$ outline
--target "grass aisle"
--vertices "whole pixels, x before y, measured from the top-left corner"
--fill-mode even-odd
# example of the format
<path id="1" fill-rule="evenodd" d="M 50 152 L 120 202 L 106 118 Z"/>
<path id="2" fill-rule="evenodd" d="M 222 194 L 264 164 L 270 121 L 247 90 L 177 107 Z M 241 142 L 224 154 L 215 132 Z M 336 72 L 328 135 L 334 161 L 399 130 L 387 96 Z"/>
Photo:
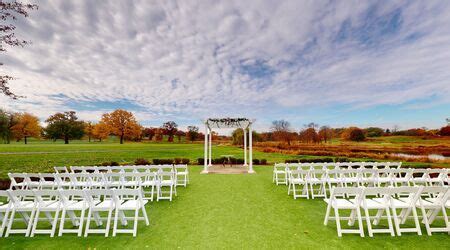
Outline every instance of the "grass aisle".
<path id="1" fill-rule="evenodd" d="M 356 249 L 390 248 L 415 249 L 450 249 L 450 237 L 446 234 L 436 234 L 431 237 L 409 234 L 399 237 L 378 234 L 373 238 L 361 238 L 357 235 L 345 235 L 339 240 L 333 221 L 328 227 L 322 224 L 325 211 L 324 201 L 318 199 L 314 200 L 294 199 L 286 195 L 286 186 L 276 186 L 271 183 L 271 167 L 256 167 L 257 175 L 199 175 L 200 167 L 192 167 L 191 184 L 186 188 L 179 188 L 179 196 L 172 202 L 154 202 L 147 207 L 152 224 L 147 227 L 141 222 L 136 239 L 126 234 L 108 238 L 98 235 L 91 235 L 84 239 L 69 235 L 61 237 L 50 238 L 46 235 L 38 235 L 32 239 L 14 235 L 6 239 L 0 237 L 0 247 L 4 249 L 62 249 L 140 249 L 144 248 L 173 249 L 179 248 L 196 249 L 236 248 L 241 249 L 271 249 L 300 248 L 321 249 L 325 248 Z"/>

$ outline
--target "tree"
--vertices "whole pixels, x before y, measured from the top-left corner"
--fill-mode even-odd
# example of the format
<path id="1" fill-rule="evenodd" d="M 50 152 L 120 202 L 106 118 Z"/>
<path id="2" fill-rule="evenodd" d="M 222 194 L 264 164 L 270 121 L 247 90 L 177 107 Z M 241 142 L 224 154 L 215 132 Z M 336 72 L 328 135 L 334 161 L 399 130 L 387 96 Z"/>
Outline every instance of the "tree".
<path id="1" fill-rule="evenodd" d="M 17 123 L 17 114 L 11 113 L 0 109 L 0 134 L 1 138 L 4 143 L 9 144 L 12 136 L 11 128 Z"/>
<path id="2" fill-rule="evenodd" d="M 299 136 L 300 141 L 308 143 L 315 143 L 319 142 L 319 137 L 314 127 L 310 127 L 300 131 Z"/>
<path id="3" fill-rule="evenodd" d="M 244 143 L 244 141 L 243 136 L 244 132 L 242 128 L 238 128 L 234 130 L 233 129 L 232 136 L 232 144 L 235 145 L 243 145 Z"/>
<path id="4" fill-rule="evenodd" d="M 450 136 L 450 126 L 444 126 L 446 127 L 442 127 L 439 131 L 439 135 L 444 136 Z"/>
<path id="5" fill-rule="evenodd" d="M 14 30 L 15 32 L 16 26 L 12 22 L 16 20 L 20 17 L 25 17 L 25 18 L 29 16 L 28 11 L 33 10 L 39 7 L 35 4 L 27 4 L 15 1 L 0 1 L 0 18 L 2 22 L 0 26 L 0 39 L 1 43 L 0 52 L 5 52 L 6 50 L 4 44 L 14 47 L 16 46 L 23 47 L 29 43 L 28 41 L 18 39 L 15 35 Z M 0 75 L 0 93 L 1 93 L 14 99 L 21 97 L 12 92 L 9 87 L 7 83 L 15 78 L 7 75 Z M 1 63 L 0 61 L 0 65 L 4 65 Z"/>
<path id="6" fill-rule="evenodd" d="M 187 129 L 186 135 L 186 139 L 192 142 L 194 142 L 199 136 L 199 128 L 196 126 L 188 126 Z"/>
<path id="7" fill-rule="evenodd" d="M 92 134 L 93 138 L 97 139 L 101 142 L 103 139 L 107 139 L 110 133 L 110 129 L 108 125 L 107 124 L 103 122 L 99 122 L 93 126 L 93 129 Z"/>
<path id="8" fill-rule="evenodd" d="M 361 141 L 365 140 L 365 137 L 364 132 L 362 129 L 355 127 L 349 127 L 342 133 L 342 137 L 344 140 L 355 141 Z"/>
<path id="9" fill-rule="evenodd" d="M 157 129 L 158 128 L 144 128 L 143 131 L 143 136 L 145 137 L 149 137 L 147 138 L 151 141 L 154 136 L 155 136 Z"/>
<path id="10" fill-rule="evenodd" d="M 88 137 L 88 141 L 91 142 L 91 137 L 93 137 L 93 133 L 94 125 L 92 122 L 88 121 L 89 122 L 85 122 L 85 128 L 84 132 Z"/>
<path id="11" fill-rule="evenodd" d="M 143 130 L 142 126 L 136 123 L 137 124 L 130 124 L 129 128 L 126 132 L 125 135 L 125 139 L 135 141 L 140 141 L 142 138 L 142 130 Z"/>
<path id="12" fill-rule="evenodd" d="M 288 121 L 282 120 L 276 120 L 272 122 L 271 132 L 272 130 L 273 134 L 273 135 L 275 139 L 275 140 L 279 140 L 284 141 L 288 143 L 289 146 L 291 142 L 294 138 L 294 135 L 291 131 L 290 123 Z"/>
<path id="13" fill-rule="evenodd" d="M 164 132 L 162 128 L 158 128 L 155 133 L 155 140 L 157 141 L 161 141 L 163 140 L 163 136 Z"/>
<path id="14" fill-rule="evenodd" d="M 178 142 L 182 142 L 181 141 L 182 136 L 185 136 L 185 133 L 183 131 L 179 130 L 174 134 L 177 136 Z"/>
<path id="15" fill-rule="evenodd" d="M 382 128 L 374 127 L 370 127 L 363 130 L 365 131 L 367 137 L 379 137 L 383 135 L 384 134 L 384 130 Z"/>
<path id="16" fill-rule="evenodd" d="M 169 121 L 165 123 L 164 123 L 161 128 L 163 129 L 163 133 L 168 136 L 168 140 L 169 142 L 173 142 L 173 139 L 175 134 L 177 130 L 178 125 L 173 121 Z"/>
<path id="17" fill-rule="evenodd" d="M 320 141 L 324 141 L 325 143 L 330 142 L 331 142 L 332 136 L 333 138 L 333 133 L 332 129 L 328 126 L 321 126 L 318 135 Z"/>
<path id="18" fill-rule="evenodd" d="M 120 144 L 123 144 L 125 136 L 130 137 L 136 132 L 136 126 L 140 126 L 137 122 L 133 114 L 132 113 L 121 109 L 118 109 L 110 113 L 103 114 L 102 118 L 102 122 L 108 125 L 110 132 L 120 138 Z"/>
<path id="19" fill-rule="evenodd" d="M 70 112 L 57 113 L 49 117 L 46 121 L 48 124 L 45 130 L 46 136 L 54 140 L 59 139 L 64 139 L 64 144 L 69 144 L 69 140 L 76 139 L 81 139 L 84 134 L 84 121 L 79 121 L 75 111 L 68 111 Z"/>
<path id="20" fill-rule="evenodd" d="M 39 125 L 39 121 L 38 117 L 28 113 L 20 113 L 22 114 L 17 114 L 17 122 L 13 127 L 12 125 L 11 131 L 15 139 L 19 141 L 23 138 L 24 139 L 24 143 L 27 144 L 27 138 L 30 137 L 39 137 L 41 133 L 41 126 Z"/>

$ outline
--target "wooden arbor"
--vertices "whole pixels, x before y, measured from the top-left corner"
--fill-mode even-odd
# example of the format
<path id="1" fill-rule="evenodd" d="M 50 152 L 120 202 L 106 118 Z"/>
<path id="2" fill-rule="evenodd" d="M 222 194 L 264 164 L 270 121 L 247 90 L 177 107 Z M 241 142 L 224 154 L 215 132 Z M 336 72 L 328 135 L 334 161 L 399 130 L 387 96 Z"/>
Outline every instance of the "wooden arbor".
<path id="1" fill-rule="evenodd" d="M 254 173 L 252 162 L 252 125 L 254 121 L 247 118 L 209 118 L 204 121 L 205 126 L 204 149 L 204 168 L 202 173 L 208 173 L 208 167 L 212 165 L 212 129 L 231 128 L 239 128 L 243 129 L 244 133 L 244 166 L 248 166 L 248 173 Z M 247 144 L 247 134 L 248 133 L 249 141 Z M 249 150 L 249 152 L 246 151 Z"/>

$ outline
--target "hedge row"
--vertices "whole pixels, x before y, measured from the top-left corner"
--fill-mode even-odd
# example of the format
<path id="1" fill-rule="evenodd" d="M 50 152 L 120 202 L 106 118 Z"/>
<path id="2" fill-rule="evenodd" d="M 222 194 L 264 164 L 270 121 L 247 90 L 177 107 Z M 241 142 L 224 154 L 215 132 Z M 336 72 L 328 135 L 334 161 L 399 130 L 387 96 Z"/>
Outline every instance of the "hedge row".
<path id="1" fill-rule="evenodd" d="M 341 157 L 333 158 L 328 157 L 324 158 L 316 158 L 298 159 L 289 159 L 285 160 L 285 163 L 319 163 L 336 162 L 348 162 L 349 160 L 349 159 L 345 157 Z"/>

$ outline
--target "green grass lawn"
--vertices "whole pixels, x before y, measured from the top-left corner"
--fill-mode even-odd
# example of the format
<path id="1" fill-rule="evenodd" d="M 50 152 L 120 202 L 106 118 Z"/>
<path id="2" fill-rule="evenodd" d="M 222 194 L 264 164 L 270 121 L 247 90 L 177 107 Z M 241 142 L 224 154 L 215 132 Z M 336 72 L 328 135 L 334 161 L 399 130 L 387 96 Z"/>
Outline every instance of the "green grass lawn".
<path id="1" fill-rule="evenodd" d="M 53 143 L 46 141 L 42 142 L 36 142 L 25 145 L 21 143 L 5 144 L 0 144 L 0 178 L 5 178 L 9 172 L 46 172 L 53 171 L 53 166 L 69 166 L 98 165 L 104 162 L 116 161 L 122 164 L 133 163 L 135 159 L 140 158 L 150 159 L 159 158 L 189 158 L 193 164 L 204 155 L 204 147 L 202 143 L 136 143 L 128 142 L 124 144 L 114 143 L 91 143 L 76 141 L 70 144 L 66 145 L 59 142 Z M 213 145 L 212 153 L 214 158 L 218 158 L 222 155 L 233 155 L 237 158 L 243 158 L 243 150 L 239 147 L 220 145 Z M 285 159 L 299 158 L 304 156 L 285 155 L 276 153 L 267 153 L 254 151 L 253 158 L 262 159 L 267 159 L 270 163 L 279 162 L 284 162 Z"/>
<path id="2" fill-rule="evenodd" d="M 79 238 L 73 235 L 51 238 L 47 235 L 37 235 L 33 239 L 18 235 L 13 235 L 8 238 L 0 238 L 0 248 L 7 249 L 141 249 L 145 248 L 160 249 L 215 249 L 219 248 L 236 249 L 379 249 L 450 249 L 450 235 L 437 233 L 430 237 L 425 235 L 421 236 L 406 233 L 400 237 L 392 237 L 385 234 L 377 234 L 372 238 L 362 238 L 358 235 L 346 235 L 338 239 L 334 222 L 324 227 L 323 222 L 326 205 L 321 199 L 310 200 L 302 199 L 295 200 L 286 194 L 287 186 L 277 186 L 271 183 L 271 168 L 263 167 L 256 167 L 256 175 L 221 175 L 217 174 L 203 175 L 199 174 L 201 167 L 191 167 L 191 184 L 186 188 L 179 188 L 179 194 L 173 202 L 164 201 L 148 204 L 147 209 L 150 219 L 150 227 L 140 222 L 137 238 L 127 235 L 119 235 L 115 238 L 96 235 L 91 235 L 86 238 Z"/>

